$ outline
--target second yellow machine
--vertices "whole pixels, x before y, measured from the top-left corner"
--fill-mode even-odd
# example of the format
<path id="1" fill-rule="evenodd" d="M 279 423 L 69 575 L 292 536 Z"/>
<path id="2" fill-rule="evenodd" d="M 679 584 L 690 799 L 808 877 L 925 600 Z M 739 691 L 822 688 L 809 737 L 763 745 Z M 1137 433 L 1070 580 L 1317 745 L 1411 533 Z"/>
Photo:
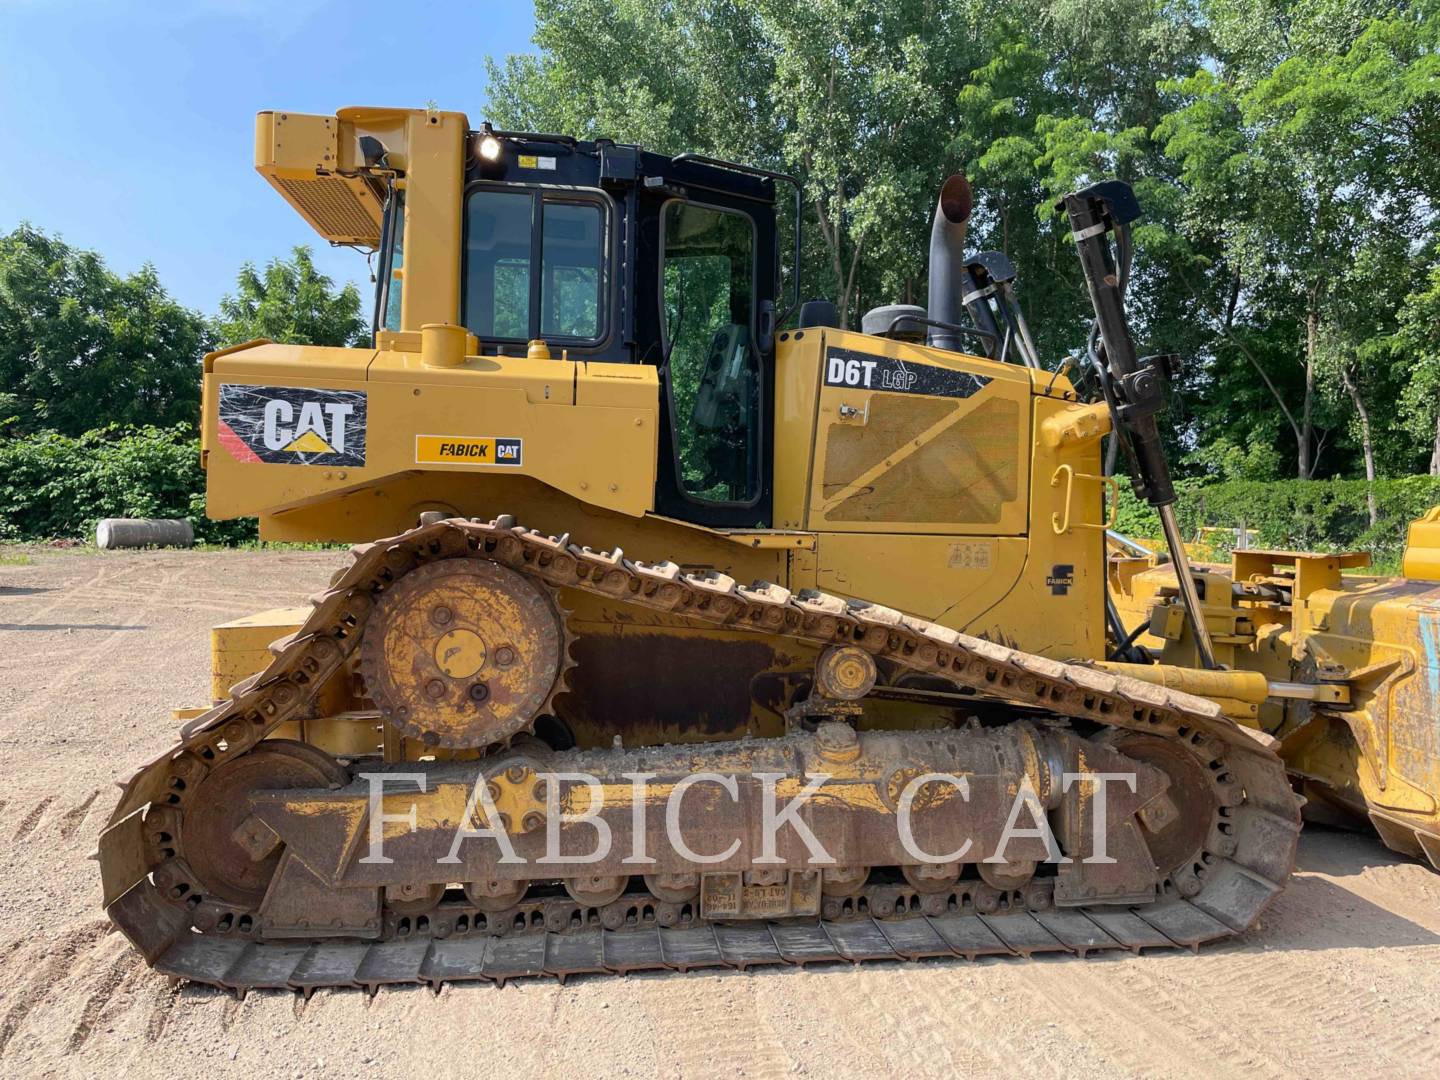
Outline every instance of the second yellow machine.
<path id="1" fill-rule="evenodd" d="M 1135 358 L 1122 308 L 1133 200 L 1124 184 L 1099 184 L 1065 200 L 1095 309 L 1108 401 L 1083 405 L 1066 377 L 1041 368 L 1000 255 L 963 252 L 970 190 L 959 176 L 944 184 L 932 224 L 929 305 L 872 310 L 860 334 L 839 329 L 831 304 L 799 301 L 799 194 L 788 177 L 693 155 L 666 157 L 610 142 L 472 128 L 459 113 L 353 108 L 329 117 L 267 111 L 257 119 L 256 168 L 326 239 L 379 251 L 374 347 L 339 349 L 252 342 L 205 358 L 203 431 L 210 514 L 259 517 L 264 538 L 362 543 L 308 609 L 271 611 L 215 629 L 215 704 L 187 721 L 174 748 L 134 773 L 99 847 L 108 914 L 151 962 L 168 974 L 234 988 L 510 978 L 530 974 L 1198 944 L 1248 928 L 1290 875 L 1300 821 L 1275 739 L 1224 710 L 1225 694 L 1172 664 L 1170 682 L 1108 660 L 1127 634 L 1107 593 L 1101 440 L 1118 425 L 1151 500 L 1174 523 L 1153 420 L 1167 361 Z M 1188 565 L 1165 596 L 1204 669 L 1215 647 Z M 781 253 L 779 220 L 793 193 L 795 250 Z M 1300 679 L 1277 691 L 1310 707 L 1322 693 Z"/>

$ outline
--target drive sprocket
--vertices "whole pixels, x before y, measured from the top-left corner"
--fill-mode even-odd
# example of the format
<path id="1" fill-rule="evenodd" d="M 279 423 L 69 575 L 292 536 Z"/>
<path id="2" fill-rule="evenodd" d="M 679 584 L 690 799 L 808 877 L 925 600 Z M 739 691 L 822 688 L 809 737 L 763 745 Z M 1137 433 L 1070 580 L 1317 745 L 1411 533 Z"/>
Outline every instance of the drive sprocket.
<path id="1" fill-rule="evenodd" d="M 451 558 L 418 567 L 380 595 L 362 640 L 360 669 L 368 691 L 384 719 L 401 732 L 428 747 L 487 748 L 529 729 L 560 687 L 566 665 L 564 617 L 547 589 L 535 580 L 486 559 Z"/>

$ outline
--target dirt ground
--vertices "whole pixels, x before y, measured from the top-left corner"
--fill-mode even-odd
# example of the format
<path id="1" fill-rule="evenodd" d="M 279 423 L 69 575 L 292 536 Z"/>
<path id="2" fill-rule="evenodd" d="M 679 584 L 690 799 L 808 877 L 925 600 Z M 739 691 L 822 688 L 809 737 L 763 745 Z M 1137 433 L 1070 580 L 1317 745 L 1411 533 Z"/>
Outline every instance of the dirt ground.
<path id="1" fill-rule="evenodd" d="M 170 706 L 205 703 L 209 625 L 264 607 L 299 602 L 326 582 L 341 552 L 33 553 L 30 565 L 15 565 L 15 548 L 0 552 L 0 1075 L 252 1076 L 459 1075 L 874 1075 L 946 1070 L 968 1075 L 1120 1076 L 1315 1073 L 1434 1077 L 1440 1060 L 1440 875 L 1390 854 L 1370 837 L 1311 829 L 1301 844 L 1299 873 L 1256 930 L 1238 941 L 1190 954 L 942 962 L 619 978 L 447 987 L 438 997 L 424 988 L 318 992 L 309 1002 L 289 993 L 255 992 L 242 1001 L 203 987 L 175 987 L 148 969 L 99 911 L 98 870 L 87 858 L 117 795 L 112 778 L 170 744 Z"/>

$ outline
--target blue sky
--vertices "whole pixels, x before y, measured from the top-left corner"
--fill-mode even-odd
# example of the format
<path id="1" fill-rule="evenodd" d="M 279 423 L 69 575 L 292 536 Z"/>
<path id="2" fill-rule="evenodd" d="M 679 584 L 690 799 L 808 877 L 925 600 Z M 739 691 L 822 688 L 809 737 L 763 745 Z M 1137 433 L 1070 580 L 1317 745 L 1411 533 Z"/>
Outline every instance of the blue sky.
<path id="1" fill-rule="evenodd" d="M 326 246 L 253 170 L 253 114 L 268 107 L 327 114 L 344 105 L 424 106 L 427 101 L 466 112 L 475 124 L 485 116 L 485 57 L 529 51 L 534 12 L 530 0 L 389 3 L 355 0 L 0 0 L 0 164 L 0 234 L 25 221 L 62 235 L 69 244 L 98 251 L 114 269 L 128 273 L 151 261 L 170 292 L 185 304 L 212 313 L 245 259 L 261 264 L 299 244 L 311 244 L 321 267 L 338 281 L 355 280 L 368 298 L 368 274 L 363 255 Z"/>

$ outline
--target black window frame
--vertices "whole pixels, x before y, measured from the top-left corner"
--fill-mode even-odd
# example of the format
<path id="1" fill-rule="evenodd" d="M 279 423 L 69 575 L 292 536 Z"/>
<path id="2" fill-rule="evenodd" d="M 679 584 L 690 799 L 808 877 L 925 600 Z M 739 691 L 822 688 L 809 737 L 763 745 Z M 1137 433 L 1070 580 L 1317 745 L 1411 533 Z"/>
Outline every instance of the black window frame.
<path id="1" fill-rule="evenodd" d="M 659 336 L 663 359 L 660 367 L 669 417 L 669 439 L 675 493 L 685 504 L 722 511 L 743 511 L 760 506 L 769 496 L 767 480 L 768 442 L 770 438 L 767 357 L 760 349 L 757 337 L 759 307 L 763 299 L 760 294 L 759 229 L 754 216 L 737 207 L 678 196 L 663 200 L 658 211 L 658 252 L 656 294 L 659 316 Z M 749 500 L 716 500 L 701 498 L 686 490 L 679 450 L 679 435 L 670 367 L 671 351 L 665 307 L 666 213 L 675 204 L 690 205 L 743 218 L 749 223 L 751 235 L 751 265 L 750 344 L 758 363 L 758 401 L 755 416 L 758 432 L 758 447 L 751 464 L 755 496 Z"/>
<path id="2" fill-rule="evenodd" d="M 528 336 L 522 338 L 476 335 L 478 340 L 503 346 L 524 346 L 528 341 L 540 338 L 574 351 L 587 352 L 604 350 L 613 339 L 617 322 L 614 282 L 618 269 L 618 243 L 615 202 L 609 193 L 599 188 L 576 186 L 556 186 L 480 180 L 467 184 L 462 193 L 461 217 L 462 221 L 459 311 L 460 324 L 475 334 L 467 322 L 469 230 L 470 223 L 469 206 L 472 196 L 480 192 L 529 193 L 532 199 L 531 224 Z M 599 332 L 596 337 L 546 336 L 540 332 L 542 312 L 544 207 L 545 203 L 595 206 L 601 210 L 600 279 L 598 286 L 597 313 Z"/>
<path id="3" fill-rule="evenodd" d="M 392 282 L 391 272 L 396 236 L 400 235 L 403 241 L 404 216 L 403 212 L 404 189 L 392 179 L 388 187 L 382 218 L 381 242 L 378 260 L 374 308 L 372 316 L 372 340 L 382 330 L 391 330 L 385 324 L 389 301 L 389 293 Z M 396 208 L 402 210 L 397 215 Z"/>

